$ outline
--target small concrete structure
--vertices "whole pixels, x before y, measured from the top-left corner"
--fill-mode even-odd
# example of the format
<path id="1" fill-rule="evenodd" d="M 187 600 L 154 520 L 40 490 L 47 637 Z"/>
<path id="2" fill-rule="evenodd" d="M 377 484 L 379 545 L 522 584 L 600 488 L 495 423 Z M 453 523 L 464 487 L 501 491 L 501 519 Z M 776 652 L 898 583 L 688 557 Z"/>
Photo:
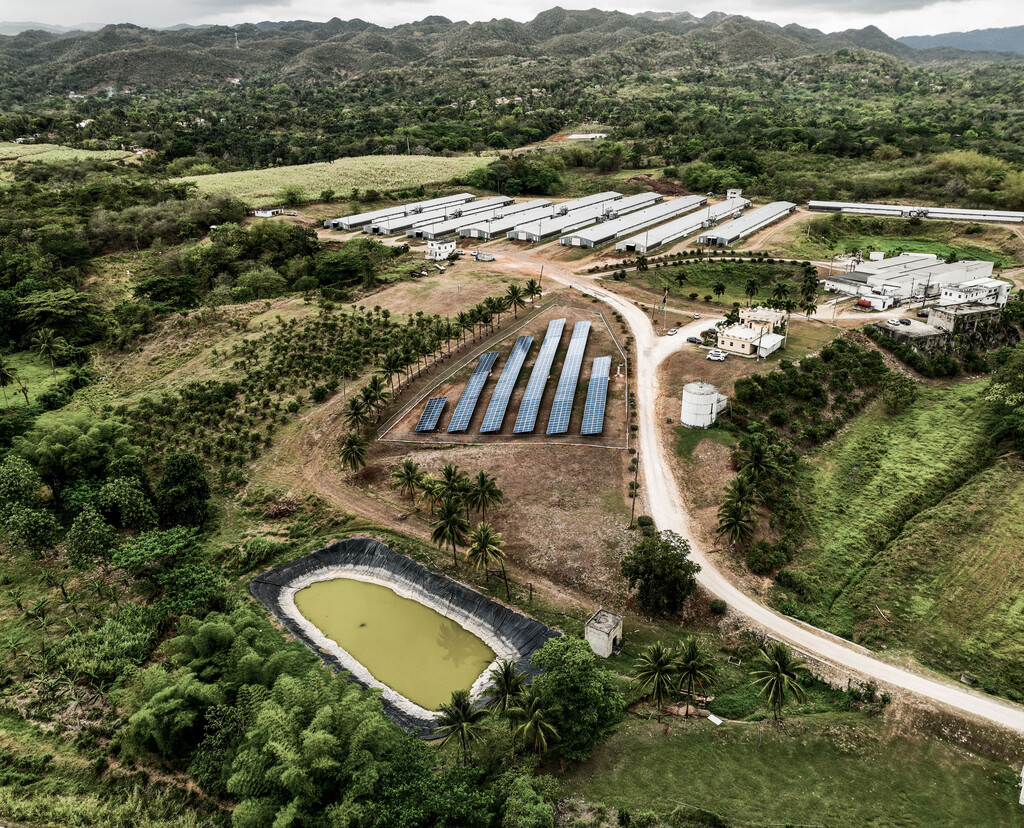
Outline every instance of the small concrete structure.
<path id="1" fill-rule="evenodd" d="M 258 218 L 269 218 L 285 214 L 283 208 L 273 208 L 271 209 L 258 209 L 254 211 L 254 216 Z"/>
<path id="2" fill-rule="evenodd" d="M 600 608 L 585 624 L 585 638 L 596 655 L 607 658 L 611 656 L 616 648 L 620 647 L 622 642 L 622 617 Z"/>
<path id="3" fill-rule="evenodd" d="M 940 307 L 935 305 L 928 309 L 928 324 L 933 327 L 957 335 L 969 332 L 975 332 L 981 327 L 990 325 L 998 320 L 1002 312 L 1001 306 L 973 303 Z"/>
<path id="4" fill-rule="evenodd" d="M 444 261 L 454 254 L 457 246 L 456 241 L 446 241 L 428 240 L 428 249 L 426 255 L 426 259 L 430 261 Z"/>
<path id="5" fill-rule="evenodd" d="M 718 416 L 727 404 L 727 397 L 719 392 L 716 386 L 706 382 L 699 381 L 689 383 L 683 388 L 680 420 L 680 424 L 689 428 L 710 428 L 715 422 Z"/>

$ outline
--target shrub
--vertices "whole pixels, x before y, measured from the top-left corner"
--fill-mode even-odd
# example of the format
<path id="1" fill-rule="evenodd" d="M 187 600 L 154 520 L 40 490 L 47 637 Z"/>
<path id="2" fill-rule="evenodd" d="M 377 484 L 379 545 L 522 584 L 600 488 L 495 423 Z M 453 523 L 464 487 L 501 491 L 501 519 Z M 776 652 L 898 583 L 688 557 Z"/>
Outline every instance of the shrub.
<path id="1" fill-rule="evenodd" d="M 713 599 L 710 604 L 710 609 L 713 614 L 718 615 L 724 615 L 727 610 L 727 603 L 721 599 Z"/>
<path id="2" fill-rule="evenodd" d="M 751 545 L 746 554 L 746 564 L 751 571 L 759 575 L 767 575 L 777 567 L 786 562 L 784 557 L 780 556 L 778 551 L 768 541 L 761 539 Z"/>

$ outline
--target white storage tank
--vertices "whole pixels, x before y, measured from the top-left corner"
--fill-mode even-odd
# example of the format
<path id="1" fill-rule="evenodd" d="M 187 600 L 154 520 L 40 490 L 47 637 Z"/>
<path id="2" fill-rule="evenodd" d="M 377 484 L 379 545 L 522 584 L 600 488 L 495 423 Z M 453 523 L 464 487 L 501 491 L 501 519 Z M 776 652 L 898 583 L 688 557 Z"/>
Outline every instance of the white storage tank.
<path id="1" fill-rule="evenodd" d="M 714 385 L 701 381 L 688 383 L 683 389 L 680 422 L 683 426 L 694 428 L 710 428 L 715 422 L 718 415 L 723 409 L 727 400 L 726 396 L 720 394 Z"/>

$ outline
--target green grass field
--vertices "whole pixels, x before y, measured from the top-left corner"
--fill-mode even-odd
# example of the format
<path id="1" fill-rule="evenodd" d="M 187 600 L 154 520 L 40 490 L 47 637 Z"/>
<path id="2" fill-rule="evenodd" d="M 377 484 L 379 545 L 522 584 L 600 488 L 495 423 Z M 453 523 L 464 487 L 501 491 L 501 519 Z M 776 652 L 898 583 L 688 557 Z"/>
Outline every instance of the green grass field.
<path id="1" fill-rule="evenodd" d="M 722 303 L 728 307 L 734 302 L 746 304 L 750 301 L 745 292 L 747 281 L 757 279 L 760 284 L 759 293 L 753 298 L 763 301 L 771 297 L 772 287 L 777 283 L 784 283 L 789 289 L 788 297 L 799 303 L 802 272 L 801 266 L 787 263 L 744 262 L 716 261 L 695 262 L 658 268 L 653 267 L 644 274 L 630 273 L 627 278 L 638 278 L 644 283 L 662 290 L 667 287 L 672 295 L 681 296 L 697 293 L 699 297 L 713 294 L 713 286 L 720 280 L 727 289 L 722 297 L 714 297 L 714 301 Z M 676 279 L 680 273 L 686 278 L 681 285 Z"/>
<path id="2" fill-rule="evenodd" d="M 339 198 L 347 198 L 353 188 L 390 191 L 442 184 L 484 165 L 486 161 L 473 157 L 398 156 L 368 156 L 339 159 L 335 161 L 269 169 L 224 173 L 178 179 L 195 182 L 200 192 L 205 194 L 227 192 L 253 204 L 268 204 L 274 201 L 284 187 L 301 187 L 309 199 L 316 199 L 322 190 L 333 189 Z"/>
<path id="3" fill-rule="evenodd" d="M 570 770 L 563 778 L 564 794 L 607 806 L 614 820 L 615 810 L 670 812 L 684 803 L 718 813 L 731 825 L 1016 826 L 1024 825 L 1024 810 L 1018 804 L 1017 771 L 1006 762 L 969 753 L 945 742 L 888 735 L 883 721 L 860 714 L 825 714 L 791 721 L 784 732 L 767 723 L 760 725 L 727 723 L 716 728 L 706 720 L 674 721 L 669 734 L 653 720 L 629 718 L 589 761 Z"/>
<path id="4" fill-rule="evenodd" d="M 718 428 L 708 429 L 695 429 L 683 427 L 678 427 L 674 430 L 676 434 L 675 451 L 678 456 L 690 459 L 694 450 L 701 441 L 708 439 L 728 447 L 734 445 L 737 440 L 730 431 Z"/>
<path id="5" fill-rule="evenodd" d="M 922 390 L 916 405 L 901 415 L 889 416 L 878 402 L 804 466 L 802 486 L 809 522 L 807 542 L 794 564 L 799 586 L 774 590 L 775 603 L 785 611 L 870 646 L 907 650 L 924 662 L 956 678 L 964 669 L 978 676 L 989 690 L 1012 695 L 1024 688 L 1024 626 L 1020 593 L 1020 539 L 1024 533 L 1024 472 L 1019 461 L 1003 460 L 989 468 L 990 451 L 984 422 L 986 381 Z"/>
<path id="6" fill-rule="evenodd" d="M 18 373 L 19 381 L 28 389 L 29 402 L 34 402 L 38 395 L 54 384 L 55 380 L 49 361 L 31 352 L 24 351 L 10 355 L 6 358 L 8 362 Z M 25 406 L 25 399 L 17 383 L 5 389 L 6 399 L 11 407 Z M 56 367 L 56 382 L 67 374 L 67 369 Z"/>

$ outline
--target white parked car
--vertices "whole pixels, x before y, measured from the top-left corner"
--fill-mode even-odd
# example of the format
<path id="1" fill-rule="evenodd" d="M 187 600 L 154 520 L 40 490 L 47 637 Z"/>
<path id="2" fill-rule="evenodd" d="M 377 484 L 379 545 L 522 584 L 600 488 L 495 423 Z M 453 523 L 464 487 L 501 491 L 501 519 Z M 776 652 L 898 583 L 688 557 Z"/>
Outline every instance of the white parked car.
<path id="1" fill-rule="evenodd" d="M 887 324 L 894 326 L 897 326 L 901 324 L 899 320 L 900 319 L 891 318 L 887 320 Z"/>
<path id="2" fill-rule="evenodd" d="M 707 355 L 706 359 L 713 361 L 723 361 L 727 358 L 727 353 L 719 349 L 712 349 Z"/>
<path id="3" fill-rule="evenodd" d="M 697 312 L 693 313 L 693 318 L 696 319 L 700 319 L 701 317 L 702 316 L 698 313 Z"/>
<path id="4" fill-rule="evenodd" d="M 672 329 L 667 330 L 666 335 L 671 336 L 675 335 L 679 332 L 677 328 L 672 328 Z"/>

